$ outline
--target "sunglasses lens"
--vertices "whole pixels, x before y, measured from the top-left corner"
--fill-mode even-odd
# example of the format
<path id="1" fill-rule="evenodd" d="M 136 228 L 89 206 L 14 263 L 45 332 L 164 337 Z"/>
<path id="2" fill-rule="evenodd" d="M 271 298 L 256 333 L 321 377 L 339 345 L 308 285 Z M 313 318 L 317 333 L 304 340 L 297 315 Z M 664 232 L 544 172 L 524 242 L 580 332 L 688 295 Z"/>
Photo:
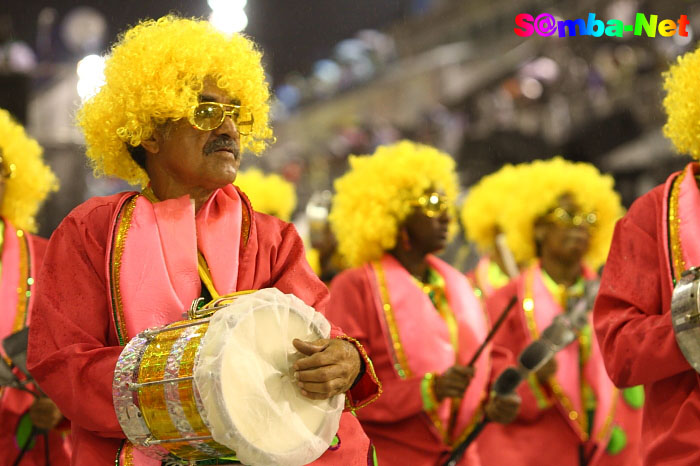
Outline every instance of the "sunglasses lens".
<path id="1" fill-rule="evenodd" d="M 224 118 L 224 109 L 220 106 L 209 103 L 202 103 L 195 107 L 193 117 L 193 123 L 198 129 L 206 131 L 212 130 L 220 126 Z"/>

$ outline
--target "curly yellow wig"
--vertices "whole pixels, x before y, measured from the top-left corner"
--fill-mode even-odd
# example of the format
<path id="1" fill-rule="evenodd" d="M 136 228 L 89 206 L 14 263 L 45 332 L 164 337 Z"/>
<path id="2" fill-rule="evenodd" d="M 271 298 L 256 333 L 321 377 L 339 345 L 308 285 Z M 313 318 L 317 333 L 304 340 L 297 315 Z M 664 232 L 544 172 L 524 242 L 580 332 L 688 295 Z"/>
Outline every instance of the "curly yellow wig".
<path id="1" fill-rule="evenodd" d="M 86 101 L 78 112 L 77 121 L 85 136 L 88 156 L 97 175 L 107 175 L 119 177 L 132 184 L 147 185 L 148 175 L 132 158 L 127 149 L 127 144 L 136 147 L 153 134 L 155 128 L 167 121 L 185 118 L 192 106 L 196 104 L 205 80 L 212 79 L 218 87 L 237 99 L 251 110 L 254 120 L 252 134 L 241 137 L 241 149 L 247 149 L 256 154 L 261 153 L 272 136 L 268 118 L 269 106 L 269 91 L 261 62 L 261 53 L 252 41 L 240 34 L 226 35 L 218 31 L 206 20 L 187 19 L 169 15 L 156 20 L 146 20 L 126 32 L 113 47 L 105 65 L 105 83 L 96 95 Z"/>
<path id="2" fill-rule="evenodd" d="M 394 248 L 399 227 L 412 210 L 411 202 L 416 200 L 430 187 L 443 190 L 450 203 L 455 203 L 458 187 L 454 161 L 450 156 L 434 148 L 408 141 L 402 141 L 392 145 L 380 146 L 372 156 L 351 156 L 349 171 L 335 182 L 335 194 L 329 220 L 338 241 L 338 250 L 351 267 L 381 258 L 384 252 Z"/>
<path id="3" fill-rule="evenodd" d="M 249 198 L 254 209 L 263 213 L 275 216 L 285 221 L 290 221 L 297 202 L 296 194 L 294 185 L 277 174 L 265 174 L 257 169 L 250 169 L 244 172 L 238 173 L 234 184 L 238 186 Z"/>
<path id="4" fill-rule="evenodd" d="M 482 178 L 478 183 L 471 187 L 461 209 L 461 218 L 467 240 L 476 243 L 483 253 L 488 253 L 494 250 L 496 236 L 501 229 L 501 219 L 511 195 L 524 181 L 521 174 L 523 167 L 522 165 L 515 166 L 508 164 L 497 171 Z"/>
<path id="5" fill-rule="evenodd" d="M 517 262 L 526 263 L 536 258 L 536 248 L 534 234 L 536 220 L 558 205 L 558 201 L 562 195 L 570 194 L 583 212 L 594 212 L 598 219 L 592 231 L 590 247 L 584 259 L 587 265 L 595 268 L 605 263 L 611 241 L 615 223 L 624 213 L 619 196 L 613 187 L 615 182 L 611 176 L 601 174 L 596 167 L 588 163 L 578 163 L 567 161 L 560 157 L 547 160 L 538 160 L 528 164 L 521 164 L 518 175 L 522 180 L 518 188 L 507 198 L 505 211 L 501 219 L 501 226 Z"/>
<path id="6" fill-rule="evenodd" d="M 672 65 L 668 71 L 663 73 L 664 81 L 664 88 L 667 94 L 663 101 L 663 105 L 667 114 L 667 121 L 663 128 L 664 135 L 670 139 L 678 152 L 691 155 L 695 159 L 700 159 L 700 107 L 698 103 L 700 96 L 700 48 L 679 57 L 676 64 Z"/>
<path id="7" fill-rule="evenodd" d="M 6 167 L 14 167 L 13 173 L 6 181 L 4 198 L 0 207 L 0 216 L 8 220 L 16 228 L 26 230 L 33 233 L 37 228 L 35 217 L 41 205 L 49 193 L 58 189 L 58 180 L 49 166 L 44 163 L 42 156 L 43 150 L 37 141 L 28 136 L 22 126 L 12 118 L 7 111 L 0 109 L 0 154 Z"/>

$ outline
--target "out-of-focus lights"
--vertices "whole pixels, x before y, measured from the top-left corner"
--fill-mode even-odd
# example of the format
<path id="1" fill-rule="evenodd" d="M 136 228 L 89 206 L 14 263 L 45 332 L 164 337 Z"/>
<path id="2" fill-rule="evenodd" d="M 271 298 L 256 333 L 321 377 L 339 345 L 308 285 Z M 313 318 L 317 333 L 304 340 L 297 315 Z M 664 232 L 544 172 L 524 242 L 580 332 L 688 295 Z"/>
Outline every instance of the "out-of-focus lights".
<path id="1" fill-rule="evenodd" d="M 82 100 L 86 100 L 96 94 L 104 83 L 104 76 L 105 58 L 97 55 L 88 55 L 79 61 L 77 65 L 77 73 L 79 78 L 77 86 L 77 92 Z"/>
<path id="2" fill-rule="evenodd" d="M 538 99 L 542 95 L 543 91 L 543 87 L 539 81 L 533 78 L 525 78 L 521 81 L 520 90 L 524 96 L 530 99 Z"/>
<path id="3" fill-rule="evenodd" d="M 226 34 L 232 34 L 244 30 L 248 23 L 248 19 L 244 10 L 247 0 L 208 0 L 208 4 L 212 8 L 212 12 L 209 18 L 210 23 L 218 30 Z"/>

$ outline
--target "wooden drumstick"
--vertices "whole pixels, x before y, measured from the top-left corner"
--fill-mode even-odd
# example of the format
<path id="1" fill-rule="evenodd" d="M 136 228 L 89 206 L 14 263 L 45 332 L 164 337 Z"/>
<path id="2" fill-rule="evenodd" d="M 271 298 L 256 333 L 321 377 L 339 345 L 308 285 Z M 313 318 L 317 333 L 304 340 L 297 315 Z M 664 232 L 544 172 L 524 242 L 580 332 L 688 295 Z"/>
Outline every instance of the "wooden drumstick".
<path id="1" fill-rule="evenodd" d="M 502 312 L 485 339 L 477 349 L 475 353 L 469 361 L 467 365 L 472 367 L 485 348 L 492 339 L 517 301 L 517 295 L 514 295 L 508 303 L 504 311 Z M 448 436 L 451 436 L 455 428 L 457 417 L 462 400 L 462 398 L 452 398 L 448 428 Z"/>

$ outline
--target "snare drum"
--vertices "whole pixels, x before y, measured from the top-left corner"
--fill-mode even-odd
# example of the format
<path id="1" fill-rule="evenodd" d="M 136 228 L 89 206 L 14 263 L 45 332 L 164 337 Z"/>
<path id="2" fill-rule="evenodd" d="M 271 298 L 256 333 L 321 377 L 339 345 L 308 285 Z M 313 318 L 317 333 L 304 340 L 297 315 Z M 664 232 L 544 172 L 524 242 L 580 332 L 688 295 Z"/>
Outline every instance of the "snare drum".
<path id="1" fill-rule="evenodd" d="M 311 400 L 302 396 L 293 377 L 292 364 L 302 356 L 292 345 L 293 338 L 309 341 L 329 337 L 330 325 L 324 317 L 295 296 L 270 288 L 243 295 L 221 298 L 199 311 L 191 310 L 191 319 L 141 332 L 126 345 L 116 365 L 113 387 L 113 398 L 118 420 L 129 441 L 150 457 L 162 460 L 194 460 L 233 457 L 250 466 L 270 464 L 292 466 L 311 463 L 325 452 L 337 431 L 344 404 L 344 394 L 325 400 Z"/>

